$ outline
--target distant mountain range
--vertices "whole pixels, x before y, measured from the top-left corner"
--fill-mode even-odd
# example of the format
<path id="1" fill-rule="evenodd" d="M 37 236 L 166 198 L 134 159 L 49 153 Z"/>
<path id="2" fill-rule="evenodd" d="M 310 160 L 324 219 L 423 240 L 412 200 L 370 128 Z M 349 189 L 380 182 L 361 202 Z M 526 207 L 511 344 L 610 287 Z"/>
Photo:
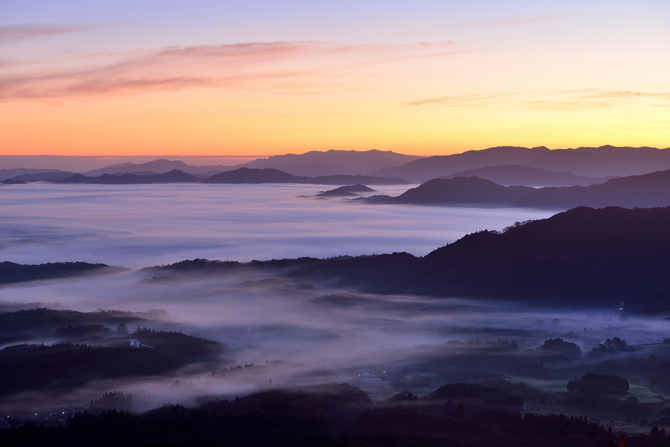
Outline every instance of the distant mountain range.
<path id="1" fill-rule="evenodd" d="M 88 177 L 98 177 L 104 174 L 118 175 L 125 174 L 146 175 L 167 173 L 176 169 L 204 180 L 220 173 L 234 171 L 243 167 L 251 169 L 276 169 L 295 177 L 323 178 L 338 175 L 364 175 L 368 177 L 400 179 L 415 183 L 421 183 L 431 179 L 476 176 L 493 181 L 501 185 L 546 186 L 584 186 L 603 182 L 611 178 L 644 174 L 660 170 L 670 169 L 670 149 L 601 146 L 596 148 L 559 149 L 551 151 L 545 147 L 528 148 L 518 147 L 498 147 L 444 156 L 420 157 L 376 150 L 366 151 L 314 151 L 303 154 L 289 154 L 254 160 L 245 164 L 229 166 L 192 166 L 178 160 L 161 159 L 143 163 L 121 163 L 82 173 Z M 43 169 L 9 169 L 0 171 L 0 181 L 11 178 L 28 182 L 69 177 L 73 173 Z M 328 184 L 343 184 L 338 181 Z"/>
<path id="2" fill-rule="evenodd" d="M 386 168 L 370 172 L 369 175 L 387 177 L 403 178 L 413 182 L 424 182 L 431 179 L 443 177 L 474 169 L 504 165 L 519 165 L 538 168 L 556 172 L 570 172 L 580 176 L 593 177 L 637 175 L 670 168 L 670 149 L 659 149 L 647 147 L 620 147 L 608 146 L 550 150 L 545 147 L 529 148 L 504 146 L 444 156 L 431 156 L 412 161 L 400 166 Z"/>
<path id="3" fill-rule="evenodd" d="M 408 184 L 405 180 L 352 175 L 343 175 L 316 177 L 299 177 L 274 169 L 258 169 L 240 168 L 233 171 L 220 173 L 206 179 L 202 180 L 195 176 L 179 170 L 173 170 L 169 172 L 160 174 L 137 174 L 129 173 L 116 175 L 104 174 L 94 177 L 77 174 L 64 178 L 51 180 L 55 183 L 106 184 L 141 184 L 164 183 L 192 183 L 221 184 L 250 184 L 273 183 L 317 184 L 326 185 L 345 185 L 353 183 L 364 183 L 380 185 L 389 185 Z"/>
<path id="4" fill-rule="evenodd" d="M 141 175 L 152 174 L 161 174 L 176 170 L 197 176 L 201 179 L 206 178 L 220 172 L 235 168 L 230 166 L 191 166 L 179 160 L 172 160 L 161 159 L 139 164 L 125 163 L 112 165 L 107 167 L 86 172 L 84 174 L 89 177 L 96 177 L 105 174 L 118 174 L 133 173 Z"/>
<path id="5" fill-rule="evenodd" d="M 49 173 L 57 175 L 57 173 L 64 172 L 59 170 L 49 169 L 39 169 L 17 168 L 13 168 L 11 169 L 0 169 L 0 181 L 10 179 L 27 175 L 31 175 L 43 173 Z M 20 178 L 18 180 L 24 180 L 26 179 Z"/>
<path id="6" fill-rule="evenodd" d="M 670 206 L 670 170 L 641 175 L 611 179 L 604 183 L 587 186 L 532 188 L 523 186 L 502 186 L 491 181 L 475 177 L 459 177 L 451 179 L 433 179 L 396 197 L 376 196 L 358 199 L 370 203 L 457 205 L 524 207 L 564 210 L 580 206 L 600 207 L 617 206 L 630 208 L 641 207 L 659 207 Z"/>
<path id="7" fill-rule="evenodd" d="M 176 169 L 166 173 L 156 174 L 140 175 L 128 173 L 119 175 L 103 174 L 96 177 L 91 177 L 80 174 L 76 174 L 62 179 L 53 180 L 54 183 L 71 183 L 94 184 L 141 184 L 164 183 L 195 183 L 201 180 L 190 174 Z"/>
<path id="8" fill-rule="evenodd" d="M 332 150 L 328 151 L 314 151 L 301 154 L 289 154 L 257 159 L 242 165 L 220 166 L 191 166 L 179 160 L 170 160 L 162 159 L 140 164 L 126 163 L 113 165 L 84 173 L 88 176 L 93 177 L 105 174 L 136 173 L 146 172 L 163 173 L 176 169 L 204 178 L 223 172 L 235 170 L 241 167 L 256 169 L 274 168 L 296 176 L 314 177 L 336 175 L 360 175 L 375 170 L 403 164 L 421 158 L 417 156 L 413 156 L 375 150 L 365 151 L 347 151 Z"/>
<path id="9" fill-rule="evenodd" d="M 338 175 L 314 177 L 303 177 L 295 176 L 279 170 L 271 168 L 259 169 L 252 169 L 244 167 L 235 170 L 221 173 L 213 176 L 202 181 L 202 183 L 247 184 L 276 183 L 315 184 L 330 185 L 346 185 L 354 183 L 377 185 L 397 185 L 408 184 L 410 183 L 402 179 L 398 179 L 357 175 Z"/>
<path id="10" fill-rule="evenodd" d="M 313 151 L 302 154 L 289 154 L 254 160 L 243 165 L 244 167 L 257 169 L 274 168 L 296 176 L 304 176 L 313 177 L 337 175 L 366 175 L 372 171 L 401 165 L 422 158 L 417 156 L 406 155 L 388 151 L 371 150 L 367 151 L 354 151 L 330 150 L 328 151 Z"/>
<path id="11" fill-rule="evenodd" d="M 593 306 L 616 306 L 623 300 L 627 308 L 655 312 L 670 312 L 670 274 L 670 208 L 628 209 L 613 207 L 598 209 L 580 207 L 545 219 L 516 224 L 500 232 L 486 230 L 468 235 L 421 258 L 406 253 L 322 259 L 304 258 L 245 263 L 198 260 L 180 262 L 172 265 L 142 269 L 149 275 L 175 276 L 198 274 L 216 274 L 252 269 L 262 269 L 272 275 L 282 275 L 304 282 L 385 294 L 407 293 L 441 297 L 470 297 L 526 300 L 538 304 Z"/>
<path id="12" fill-rule="evenodd" d="M 579 176 L 569 172 L 555 172 L 544 169 L 518 165 L 501 165 L 474 169 L 461 172 L 443 177 L 444 178 L 467 177 L 478 177 L 483 179 L 490 180 L 500 185 L 506 186 L 519 185 L 535 187 L 554 186 L 585 186 L 593 184 L 603 183 L 614 177 L 591 177 Z"/>

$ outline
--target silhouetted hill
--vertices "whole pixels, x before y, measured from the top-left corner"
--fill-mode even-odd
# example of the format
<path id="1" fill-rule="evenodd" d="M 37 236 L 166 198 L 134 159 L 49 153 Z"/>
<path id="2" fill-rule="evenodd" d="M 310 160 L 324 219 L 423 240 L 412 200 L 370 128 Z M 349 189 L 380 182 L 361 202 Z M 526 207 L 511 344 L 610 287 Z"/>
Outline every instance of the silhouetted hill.
<path id="1" fill-rule="evenodd" d="M 375 170 L 396 166 L 421 158 L 417 156 L 412 156 L 386 151 L 373 150 L 367 151 L 358 151 L 331 150 L 327 151 L 312 151 L 302 154 L 288 154 L 275 156 L 264 159 L 257 159 L 245 164 L 244 167 L 257 169 L 274 168 L 298 176 L 313 177 L 335 175 L 363 175 Z"/>
<path id="2" fill-rule="evenodd" d="M 468 235 L 421 258 L 405 253 L 370 256 L 321 259 L 306 258 L 247 263 L 228 264 L 237 268 L 283 269 L 280 274 L 299 280 L 378 293 L 409 293 L 433 296 L 451 296 L 529 300 L 537 304 L 545 303 L 590 306 L 613 306 L 624 299 L 627 307 L 651 311 L 669 311 L 670 303 L 666 298 L 670 292 L 670 230 L 670 208 L 633 209 L 615 208 L 594 209 L 582 207 L 558 214 L 550 218 L 517 225 L 500 232 L 486 230 Z M 178 264 L 146 270 L 163 274 L 194 273 L 194 264 L 186 264 L 190 270 L 182 270 Z M 209 268 L 204 260 L 200 265 L 203 270 Z"/>
<path id="3" fill-rule="evenodd" d="M 409 393 L 392 403 L 374 406 L 362 390 L 345 384 L 308 387 L 296 390 L 276 390 L 256 393 L 229 401 L 222 400 L 193 409 L 169 405 L 140 415 L 108 410 L 97 416 L 87 412 L 76 414 L 65 426 L 43 427 L 30 424 L 12 429 L 0 430 L 0 442 L 3 446 L 40 447 L 44 446 L 95 447 L 195 447 L 219 445 L 253 447 L 352 447 L 356 446 L 399 447 L 477 446 L 482 447 L 601 447 L 616 444 L 621 438 L 589 418 L 557 415 L 520 414 L 503 406 L 490 405 L 487 411 L 477 411 L 469 398 L 444 401 L 431 398 L 417 398 Z M 665 435 L 635 435 L 634 446 L 645 447 L 667 445 Z M 452 384 L 454 388 L 471 387 L 471 384 Z"/>
<path id="4" fill-rule="evenodd" d="M 58 170 L 52 169 L 45 169 L 23 168 L 12 168 L 8 169 L 0 169 L 0 181 L 1 181 L 19 176 L 28 175 L 43 174 L 47 173 L 56 174 L 63 172 Z M 24 178 L 19 178 L 22 180 L 27 180 Z"/>
<path id="5" fill-rule="evenodd" d="M 12 185 L 13 184 L 26 184 L 27 182 L 23 180 L 13 178 L 11 179 L 7 179 L 1 182 L 4 184 Z"/>
<path id="6" fill-rule="evenodd" d="M 659 306 L 670 310 L 670 303 L 645 299 L 645 295 L 662 290 L 670 291 L 670 277 L 663 273 L 670 265 L 670 233 L 665 228 L 670 222 L 670 208 L 642 209 L 630 210 L 612 207 L 603 209 L 579 208 L 558 214 L 548 219 L 534 221 L 510 228 L 501 233 L 484 231 L 468 235 L 425 256 L 412 271 L 412 276 L 407 275 L 398 284 L 401 288 L 417 290 L 424 294 L 519 298 L 540 302 L 577 303 L 588 305 L 614 305 L 613 298 L 625 300 L 628 305 L 654 309 Z"/>
<path id="7" fill-rule="evenodd" d="M 169 172 L 158 174 L 139 175 L 135 174 L 125 174 L 119 175 L 105 174 L 95 177 L 89 177 L 81 174 L 77 174 L 61 179 L 52 181 L 56 183 L 75 183 L 98 184 L 140 184 L 163 183 L 195 183 L 201 180 L 190 174 L 175 169 Z"/>
<path id="8" fill-rule="evenodd" d="M 360 195 L 356 193 L 363 192 L 374 192 L 375 190 L 364 185 L 359 184 L 357 185 L 348 185 L 337 188 L 331 190 L 318 193 L 317 196 L 324 197 L 355 197 Z"/>
<path id="9" fill-rule="evenodd" d="M 257 169 L 252 169 L 245 167 L 223 173 L 217 174 L 202 181 L 202 183 L 241 184 L 282 183 L 309 184 L 338 185 L 345 185 L 355 183 L 361 183 L 379 185 L 407 184 L 410 182 L 400 179 L 374 177 L 355 175 L 339 175 L 315 177 L 298 177 L 273 168 Z"/>
<path id="10" fill-rule="evenodd" d="M 281 168 L 283 171 L 296 176 L 316 176 L 339 175 L 349 175 L 354 174 L 353 170 L 349 168 L 333 163 L 318 161 L 316 161 L 311 163 L 286 166 Z"/>
<path id="11" fill-rule="evenodd" d="M 474 169 L 465 171 L 443 177 L 444 178 L 469 177 L 478 177 L 483 179 L 490 180 L 500 185 L 509 186 L 581 186 L 602 183 L 610 179 L 607 177 L 592 177 L 578 176 L 570 172 L 555 172 L 544 169 L 518 165 L 500 165 L 496 166 Z"/>
<path id="12" fill-rule="evenodd" d="M 586 186 L 533 188 L 522 186 L 501 186 L 491 181 L 475 177 L 458 177 L 451 179 L 433 179 L 396 197 L 376 196 L 358 199 L 372 203 L 423 204 L 448 205 L 484 205 L 541 208 L 563 210 L 581 206 L 600 208 L 610 206 L 633 207 L 657 207 L 670 206 L 670 170 L 635 176 L 611 179 L 604 183 Z"/>
<path id="13" fill-rule="evenodd" d="M 77 174 L 61 179 L 51 181 L 55 183 L 95 184 L 151 184 L 151 181 L 135 174 L 125 174 L 119 175 L 105 174 L 95 177 L 89 177 L 82 174 Z"/>
<path id="14" fill-rule="evenodd" d="M 197 361 L 219 360 L 219 356 L 225 352 L 226 346 L 220 343 L 175 332 L 157 331 L 142 329 L 116 339 L 117 346 L 92 346 L 84 344 L 55 344 L 50 346 L 25 344 L 12 346 L 0 350 L 0 396 L 35 390 L 66 389 L 95 380 L 123 377 L 164 374 Z M 129 338 L 138 339 L 141 343 L 152 346 L 152 348 L 135 348 L 130 346 Z"/>
<path id="15" fill-rule="evenodd" d="M 633 207 L 662 207 L 670 205 L 670 170 L 641 175 L 612 179 L 602 184 L 586 186 L 580 186 L 561 188 L 542 188 L 531 191 L 517 202 L 517 206 L 523 206 L 556 209 L 567 209 L 579 206 L 602 207 L 610 206 Z"/>
<path id="16" fill-rule="evenodd" d="M 176 170 L 199 176 L 210 176 L 220 172 L 237 168 L 239 166 L 195 166 L 189 165 L 179 160 L 171 160 L 161 159 L 139 164 L 131 163 L 116 164 L 84 173 L 87 177 L 96 177 L 105 174 L 123 174 L 130 173 L 139 174 L 149 172 L 160 174 Z"/>
<path id="17" fill-rule="evenodd" d="M 9 180 L 18 180 L 26 182 L 34 182 L 52 180 L 56 180 L 66 178 L 75 174 L 71 172 L 61 171 L 55 172 L 43 172 L 30 174 L 30 173 L 18 175 Z"/>
<path id="18" fill-rule="evenodd" d="M 545 147 L 528 148 L 504 146 L 444 156 L 428 157 L 409 162 L 404 165 L 370 172 L 369 175 L 402 178 L 415 182 L 421 182 L 458 173 L 463 171 L 506 164 L 533 167 L 560 172 L 567 171 L 582 176 L 592 177 L 637 175 L 670 168 L 670 149 L 659 149 L 647 147 L 638 148 L 605 146 L 597 147 L 582 147 L 575 149 L 562 149 L 550 150 Z"/>
<path id="19" fill-rule="evenodd" d="M 273 168 L 257 169 L 252 169 L 243 167 L 232 171 L 224 172 L 217 174 L 202 181 L 202 183 L 216 183 L 239 184 L 281 183 L 301 183 L 299 180 L 300 178 Z"/>
<path id="20" fill-rule="evenodd" d="M 5 344 L 30 341 L 30 340 L 41 341 L 45 339 L 71 340 L 66 331 L 57 332 L 60 329 L 90 327 L 99 327 L 105 325 L 115 330 L 120 323 L 126 324 L 132 328 L 136 325 L 144 325 L 156 320 L 165 318 L 167 315 L 164 311 L 154 310 L 147 312 L 127 312 L 115 310 L 100 310 L 93 312 L 82 312 L 70 310 L 60 310 L 44 308 L 36 308 L 10 312 L 0 313 L 0 326 L 3 330 L 0 334 L 0 343 Z"/>
<path id="21" fill-rule="evenodd" d="M 0 284 L 5 284 L 29 281 L 60 278 L 92 273 L 102 273 L 119 271 L 124 269 L 117 267 L 113 267 L 103 264 L 93 264 L 82 262 L 68 262 L 50 263 L 35 265 L 24 265 L 6 261 L 0 263 Z"/>
<path id="22" fill-rule="evenodd" d="M 533 188 L 522 186 L 501 186 L 489 180 L 485 180 L 477 177 L 459 177 L 452 179 L 436 179 L 428 181 L 417 187 L 410 189 L 396 198 L 385 196 L 374 196 L 364 199 L 372 203 L 422 204 L 459 205 L 493 205 L 510 206 L 534 190 Z"/>

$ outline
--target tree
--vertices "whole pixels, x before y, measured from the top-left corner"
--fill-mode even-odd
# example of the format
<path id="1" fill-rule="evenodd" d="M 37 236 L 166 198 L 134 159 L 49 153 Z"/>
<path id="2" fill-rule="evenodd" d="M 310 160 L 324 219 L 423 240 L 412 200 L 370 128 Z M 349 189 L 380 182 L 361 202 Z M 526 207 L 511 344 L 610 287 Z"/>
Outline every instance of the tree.
<path id="1" fill-rule="evenodd" d="M 567 385 L 568 391 L 586 394 L 605 394 L 610 393 L 614 394 L 625 393 L 629 388 L 629 384 L 626 379 L 618 376 L 589 373 L 577 379 L 569 381 Z"/>

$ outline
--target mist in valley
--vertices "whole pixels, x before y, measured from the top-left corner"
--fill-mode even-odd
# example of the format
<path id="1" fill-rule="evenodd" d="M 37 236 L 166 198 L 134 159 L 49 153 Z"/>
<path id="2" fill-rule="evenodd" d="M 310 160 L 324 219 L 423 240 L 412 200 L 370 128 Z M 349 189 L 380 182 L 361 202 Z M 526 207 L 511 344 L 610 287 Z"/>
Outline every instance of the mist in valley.
<path id="1" fill-rule="evenodd" d="M 4 390 L 0 399 L 0 412 L 31 417 L 35 414 L 116 408 L 138 413 L 174 403 L 192 407 L 271 389 L 295 390 L 325 384 L 348 383 L 364 390 L 375 404 L 406 390 L 425 396 L 446 383 L 504 380 L 517 388 L 532 383 L 529 403 L 547 402 L 546 392 L 564 392 L 567 382 L 612 361 L 625 362 L 638 351 L 603 352 L 600 345 L 617 337 L 645 354 L 659 352 L 670 331 L 670 322 L 659 316 L 637 315 L 616 299 L 603 308 L 550 306 L 509 300 L 365 293 L 285 275 L 281 268 L 257 267 L 164 276 L 159 271 L 142 268 L 198 258 L 240 261 L 369 254 L 402 251 L 421 256 L 468 233 L 484 229 L 500 230 L 516 222 L 549 217 L 550 212 L 528 209 L 362 205 L 339 199 L 319 200 L 313 196 L 324 189 L 308 185 L 240 185 L 80 186 L 36 184 L 6 189 L 2 201 L 5 217 L 0 230 L 5 261 L 35 263 L 78 260 L 127 267 L 122 271 L 0 286 L 0 318 L 7 317 L 0 342 L 9 364 L 22 356 L 55 356 L 57 366 L 68 362 L 75 379 Z M 95 357 L 97 350 L 107 349 L 109 374 L 79 372 L 77 359 Z M 541 349 L 545 341 L 559 338 L 580 348 L 579 356 Z M 649 375 L 635 373 L 636 386 L 643 388 L 651 384 Z M 130 352 L 133 366 L 124 366 L 119 353 Z M 128 351 L 133 339 L 146 346 Z M 385 187 L 385 193 L 399 194 L 403 189 Z"/>

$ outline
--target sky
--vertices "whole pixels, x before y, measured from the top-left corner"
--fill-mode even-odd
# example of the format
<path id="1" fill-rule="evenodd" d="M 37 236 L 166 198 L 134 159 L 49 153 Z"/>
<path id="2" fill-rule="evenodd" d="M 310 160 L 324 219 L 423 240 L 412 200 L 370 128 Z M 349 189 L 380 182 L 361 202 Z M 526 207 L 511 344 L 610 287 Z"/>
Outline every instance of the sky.
<path id="1" fill-rule="evenodd" d="M 438 155 L 502 145 L 559 148 L 602 145 L 670 147 L 670 4 L 667 0 L 457 1 L 348 1 L 214 1 L 0 0 L 0 155 L 171 156 L 263 156 L 319 150 L 389 150 L 416 155 Z"/>

